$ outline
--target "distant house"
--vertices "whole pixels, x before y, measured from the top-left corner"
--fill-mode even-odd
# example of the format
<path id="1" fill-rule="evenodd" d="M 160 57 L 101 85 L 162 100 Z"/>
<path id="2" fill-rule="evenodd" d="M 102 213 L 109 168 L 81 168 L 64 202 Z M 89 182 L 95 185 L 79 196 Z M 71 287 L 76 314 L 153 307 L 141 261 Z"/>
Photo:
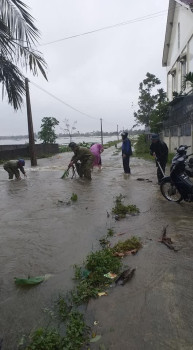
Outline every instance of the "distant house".
<path id="1" fill-rule="evenodd" d="M 167 77 L 167 96 L 170 103 L 168 120 L 164 121 L 163 126 L 163 139 L 168 144 L 170 152 L 174 152 L 174 148 L 182 144 L 191 145 L 193 153 L 193 95 L 191 92 L 191 88 L 189 83 L 184 84 L 184 76 L 188 73 L 193 71 L 193 0 L 169 0 L 169 5 L 163 54 L 162 63 L 163 67 L 166 67 Z M 185 86 L 185 90 L 182 92 L 188 94 L 185 96 L 180 96 L 173 100 L 173 93 L 178 93 L 179 95 Z"/>

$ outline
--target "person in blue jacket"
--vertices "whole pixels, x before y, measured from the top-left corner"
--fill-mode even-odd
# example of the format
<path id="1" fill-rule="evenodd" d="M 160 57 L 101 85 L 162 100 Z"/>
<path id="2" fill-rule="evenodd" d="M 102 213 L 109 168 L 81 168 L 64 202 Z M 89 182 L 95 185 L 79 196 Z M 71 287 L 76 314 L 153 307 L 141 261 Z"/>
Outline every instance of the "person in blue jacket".
<path id="1" fill-rule="evenodd" d="M 130 156 L 132 155 L 132 151 L 131 142 L 128 138 L 128 132 L 125 131 L 121 133 L 122 139 L 122 155 L 123 163 L 124 173 L 126 174 L 130 174 Z"/>

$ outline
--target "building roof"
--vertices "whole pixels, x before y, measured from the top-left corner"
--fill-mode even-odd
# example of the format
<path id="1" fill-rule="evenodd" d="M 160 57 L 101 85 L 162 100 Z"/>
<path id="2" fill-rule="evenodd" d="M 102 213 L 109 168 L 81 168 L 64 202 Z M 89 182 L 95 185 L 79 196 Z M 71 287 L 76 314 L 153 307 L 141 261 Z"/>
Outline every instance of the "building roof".
<path id="1" fill-rule="evenodd" d="M 169 50 L 170 41 L 171 37 L 173 22 L 174 15 L 176 4 L 177 3 L 188 8 L 192 11 L 193 11 L 193 0 L 169 0 L 168 13 L 166 28 L 165 39 L 163 53 L 162 61 L 162 65 L 163 67 L 167 66 L 167 62 Z"/>
<path id="2" fill-rule="evenodd" d="M 193 0 L 181 0 L 181 2 L 187 5 L 193 5 Z"/>

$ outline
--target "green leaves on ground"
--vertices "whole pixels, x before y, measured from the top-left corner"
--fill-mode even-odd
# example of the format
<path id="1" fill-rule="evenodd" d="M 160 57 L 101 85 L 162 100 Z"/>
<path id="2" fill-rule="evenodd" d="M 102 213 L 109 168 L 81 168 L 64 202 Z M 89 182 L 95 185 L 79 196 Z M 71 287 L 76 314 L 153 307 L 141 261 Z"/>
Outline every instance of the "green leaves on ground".
<path id="1" fill-rule="evenodd" d="M 133 214 L 138 213 L 140 212 L 136 205 L 129 205 L 125 206 L 122 202 L 122 201 L 124 197 L 121 193 L 120 195 L 116 197 L 115 204 L 115 206 L 116 207 L 112 208 L 112 213 L 119 216 L 121 218 L 125 218 L 126 216 L 126 214 Z"/>
<path id="2" fill-rule="evenodd" d="M 45 280 L 45 276 L 37 276 L 39 277 L 19 278 L 13 278 L 15 279 L 15 283 L 18 285 L 24 286 L 31 285 L 36 285 L 44 281 Z"/>
<path id="3" fill-rule="evenodd" d="M 78 198 L 77 194 L 73 193 L 72 192 L 71 201 L 73 201 L 74 202 L 78 200 Z"/>

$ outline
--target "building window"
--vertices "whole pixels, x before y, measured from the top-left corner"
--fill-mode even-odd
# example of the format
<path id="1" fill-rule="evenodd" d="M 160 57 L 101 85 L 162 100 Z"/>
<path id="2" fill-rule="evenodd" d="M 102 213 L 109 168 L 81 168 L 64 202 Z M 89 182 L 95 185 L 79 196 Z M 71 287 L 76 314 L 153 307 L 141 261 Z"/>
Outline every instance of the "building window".
<path id="1" fill-rule="evenodd" d="M 178 49 L 180 49 L 180 23 L 178 23 Z"/>
<path id="2" fill-rule="evenodd" d="M 187 124 L 182 124 L 180 127 L 180 136 L 191 136 L 191 124 L 189 123 L 185 123 Z"/>

